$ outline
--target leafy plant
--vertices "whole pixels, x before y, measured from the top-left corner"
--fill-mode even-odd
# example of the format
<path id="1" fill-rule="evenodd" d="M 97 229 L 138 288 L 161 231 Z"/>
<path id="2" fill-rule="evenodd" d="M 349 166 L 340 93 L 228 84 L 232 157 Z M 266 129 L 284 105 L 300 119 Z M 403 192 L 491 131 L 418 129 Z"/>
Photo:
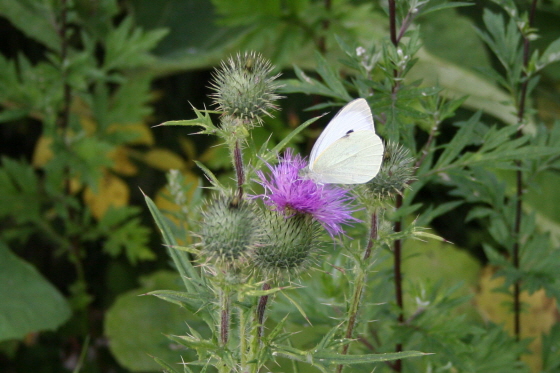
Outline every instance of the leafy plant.
<path id="1" fill-rule="evenodd" d="M 441 131 L 467 98 L 445 99 L 439 86 L 421 86 L 418 81 L 409 81 L 405 78 L 414 68 L 422 43 L 418 29 L 410 28 L 414 19 L 443 8 L 422 2 L 389 3 L 390 37 L 374 41 L 372 47 L 365 47 L 349 37 L 338 37 L 336 42 L 346 56 L 340 61 L 352 75 L 351 80 L 344 80 L 336 67 L 324 57 L 325 45 L 317 37 L 316 76 L 310 76 L 302 69 L 295 67 L 296 78 L 283 81 L 282 93 L 301 93 L 326 97 L 312 109 L 321 109 L 334 104 L 333 100 L 347 101 L 356 96 L 367 97 L 377 121 L 377 128 L 387 142 L 387 157 L 379 177 L 364 187 L 353 189 L 368 214 L 369 229 L 354 228 L 351 232 L 365 238 L 364 249 L 356 242 L 340 241 L 347 259 L 333 253 L 330 259 L 343 274 L 338 296 L 334 296 L 327 283 L 311 280 L 306 285 L 315 288 L 314 298 L 329 299 L 344 312 L 338 315 L 345 329 L 319 321 L 328 330 L 327 337 L 338 334 L 346 338 L 339 351 L 342 357 L 351 351 L 399 352 L 408 349 L 435 352 L 434 356 L 421 360 L 398 360 L 377 367 L 382 370 L 411 371 L 458 369 L 464 371 L 524 371 L 528 368 L 517 359 L 526 352 L 528 340 L 521 340 L 520 326 L 515 327 L 513 339 L 499 326 L 457 314 L 457 310 L 465 306 L 469 298 L 456 296 L 457 288 L 433 284 L 409 285 L 401 264 L 406 256 L 401 241 L 414 236 L 437 237 L 417 229 L 417 224 L 427 225 L 464 204 L 471 209 L 465 221 L 478 221 L 488 227 L 489 242 L 483 244 L 490 262 L 503 268 L 495 274 L 506 276 L 500 291 L 508 292 L 513 284 L 515 325 L 520 325 L 520 296 L 522 287 L 531 292 L 544 288 L 552 296 L 557 286 L 543 263 L 554 261 L 554 249 L 550 249 L 548 235 L 539 232 L 534 218 L 521 217 L 524 186 L 513 196 L 495 174 L 505 175 L 512 170 L 523 179 L 556 167 L 555 134 L 542 125 L 537 127 L 537 134 L 521 131 L 521 127 L 485 124 L 481 111 L 455 123 L 457 129 L 451 140 L 445 139 Z M 513 18 L 506 24 L 502 16 L 486 11 L 484 18 L 486 30 L 478 32 L 504 66 L 504 79 L 500 71 L 489 74 L 511 94 L 510 106 L 518 109 L 518 120 L 530 127 L 532 122 L 526 119 L 525 100 L 537 83 L 535 74 L 543 68 L 545 61 L 554 62 L 555 41 L 541 59 L 537 51 L 532 58 L 522 56 L 533 31 L 510 3 L 503 10 Z M 227 140 L 237 177 L 239 191 L 244 188 L 247 178 L 244 164 L 255 165 L 257 170 L 290 140 L 289 136 L 269 152 L 263 150 L 255 161 L 250 154 L 244 162 L 234 151 L 239 145 L 238 140 Z M 221 273 L 239 273 L 205 250 L 205 245 L 212 245 L 205 237 L 217 229 L 218 223 L 204 232 L 201 251 L 192 247 L 184 249 L 198 257 L 207 258 L 211 282 L 202 286 L 210 286 Z M 435 206 L 424 206 L 416 201 L 420 192 L 438 185 L 444 186 L 455 199 Z M 219 126 L 210 125 L 209 117 L 197 112 L 198 120 L 169 122 L 163 125 L 198 125 L 204 128 L 202 133 L 222 135 L 233 126 L 226 121 Z M 208 324 L 215 333 L 213 348 L 207 342 L 203 347 L 192 341 L 184 345 L 214 356 L 213 365 L 221 367 L 226 355 L 216 355 L 208 350 L 219 350 L 219 332 L 225 330 Z M 222 346 L 236 351 L 226 370 L 243 369 L 244 342 L 238 338 L 235 343 L 221 339 Z M 263 184 L 270 194 L 275 190 L 267 183 L 273 181 L 283 164 L 298 164 L 298 159 L 289 154 L 281 158 L 278 168 L 271 167 L 274 176 Z M 223 321 L 225 303 L 219 298 L 205 297 L 216 304 L 214 325 Z M 288 296 L 288 304 L 300 311 L 304 319 L 308 320 L 306 309 L 313 307 L 309 300 L 299 303 Z M 388 191 L 393 192 L 395 210 L 387 209 L 387 202 L 370 204 Z M 207 168 L 203 168 L 215 189 L 224 193 L 225 188 Z M 265 273 L 263 290 L 288 294 L 298 290 L 271 288 Z M 384 269 L 380 275 L 372 275 L 373 268 L 382 261 L 391 262 L 391 269 Z M 341 371 L 348 361 L 341 360 L 318 368 Z M 415 167 L 414 176 L 398 174 L 411 160 Z M 363 302 L 365 289 L 375 295 L 373 306 Z M 278 314 L 276 321 L 282 328 L 289 329 L 287 319 Z M 271 336 L 289 339 L 277 327 L 272 327 Z M 229 203 L 241 203 L 243 195 L 240 191 L 236 197 L 225 197 Z M 386 184 L 396 172 L 400 178 L 392 189 Z M 374 326 L 365 327 L 363 317 L 378 320 Z M 207 213 L 202 225 L 219 220 Z M 376 278 L 391 278 L 395 283 L 391 286 Z M 242 19 L 243 9 L 235 9 L 235 19 Z M 236 68 L 243 71 L 245 62 L 238 58 Z M 234 75 L 232 70 L 223 69 L 219 76 Z M 254 255 L 250 250 L 247 259 L 256 267 Z M 228 113 L 221 104 L 220 113 L 235 116 L 236 110 Z M 415 223 L 402 220 L 412 214 L 416 215 Z M 361 344 L 351 342 L 356 333 L 361 336 Z M 262 365 L 266 356 L 250 360 Z M 258 304 L 268 305 L 267 293 Z M 294 15 L 303 9 L 290 8 Z M 467 5 L 457 2 L 448 7 Z M 246 137 L 243 129 L 235 133 Z M 298 360 L 296 353 L 287 358 Z M 369 262 L 372 253 L 377 261 Z M 219 247 L 229 246 L 223 240 Z M 195 298 L 192 293 L 182 298 Z M 227 203 L 218 203 L 224 210 Z M 479 352 L 496 351 L 490 355 Z M 249 330 L 260 329 L 254 325 Z"/>

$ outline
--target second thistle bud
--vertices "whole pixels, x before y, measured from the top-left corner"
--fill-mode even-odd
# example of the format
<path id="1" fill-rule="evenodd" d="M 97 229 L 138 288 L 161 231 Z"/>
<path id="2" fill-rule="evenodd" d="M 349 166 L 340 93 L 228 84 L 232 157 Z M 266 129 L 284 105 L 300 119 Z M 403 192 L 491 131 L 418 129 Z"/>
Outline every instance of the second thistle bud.
<path id="1" fill-rule="evenodd" d="M 414 179 L 414 173 L 413 158 L 409 156 L 409 151 L 405 148 L 393 142 L 388 142 L 386 145 L 384 158 L 382 167 L 376 177 L 366 184 L 368 190 L 380 199 L 391 198 L 400 193 L 403 189 L 407 188 L 410 181 Z"/>
<path id="2" fill-rule="evenodd" d="M 282 214 L 275 211 L 266 210 L 261 221 L 261 234 L 259 238 L 259 244 L 255 245 L 251 253 L 252 265 L 256 271 L 262 274 L 267 281 L 276 281 L 283 278 L 296 275 L 308 268 L 312 260 L 312 255 L 318 245 L 318 237 L 320 230 L 320 226 L 310 215 L 302 214 L 296 214 L 290 217 L 286 217 Z"/>
<path id="3" fill-rule="evenodd" d="M 221 68 L 216 70 L 211 88 L 216 92 L 212 95 L 219 110 L 226 115 L 240 118 L 247 125 L 261 124 L 263 115 L 272 116 L 270 112 L 279 108 L 273 103 L 280 98 L 275 92 L 280 86 L 273 81 L 280 75 L 270 75 L 274 67 L 258 53 L 248 52 L 242 55 L 239 54 L 222 63 Z"/>
<path id="4" fill-rule="evenodd" d="M 214 261 L 219 264 L 229 266 L 239 264 L 246 256 L 249 249 L 255 241 L 258 229 L 258 219 L 256 211 L 251 201 L 240 200 L 232 195 L 227 195 L 221 194 L 209 203 L 203 214 L 203 220 L 201 225 L 202 249 L 202 253 L 206 258 Z"/>

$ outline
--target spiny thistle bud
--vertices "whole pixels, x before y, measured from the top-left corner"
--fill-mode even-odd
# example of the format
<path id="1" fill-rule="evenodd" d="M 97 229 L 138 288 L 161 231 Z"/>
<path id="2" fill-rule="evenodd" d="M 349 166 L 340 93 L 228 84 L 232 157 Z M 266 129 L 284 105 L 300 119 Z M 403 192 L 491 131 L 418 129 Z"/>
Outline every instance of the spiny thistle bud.
<path id="1" fill-rule="evenodd" d="M 366 184 L 368 190 L 380 199 L 390 198 L 395 196 L 396 194 L 400 194 L 403 189 L 407 188 L 410 181 L 414 179 L 414 173 L 413 158 L 409 156 L 409 151 L 403 147 L 393 142 L 388 142 L 386 145 L 383 163 L 379 173 L 371 181 Z"/>
<path id="2" fill-rule="evenodd" d="M 209 203 L 203 214 L 203 220 L 201 224 L 202 252 L 206 258 L 227 266 L 239 264 L 240 260 L 244 259 L 249 249 L 253 245 L 258 229 L 258 217 L 252 201 L 240 200 L 230 192 L 229 194 L 220 194 Z"/>
<path id="3" fill-rule="evenodd" d="M 259 237 L 260 243 L 255 246 L 251 253 L 251 264 L 258 273 L 262 274 L 267 281 L 277 281 L 283 278 L 297 275 L 310 266 L 312 259 L 312 254 L 317 248 L 319 241 L 320 225 L 308 214 L 296 214 L 290 217 L 286 217 L 277 211 L 266 210 L 261 221 L 261 233 Z"/>
<path id="4" fill-rule="evenodd" d="M 230 57 L 227 62 L 222 62 L 221 68 L 216 70 L 213 76 L 214 80 L 210 87 L 216 92 L 212 95 L 215 104 L 223 114 L 240 118 L 249 127 L 262 123 L 262 115 L 272 116 L 270 111 L 279 109 L 273 102 L 282 97 L 274 93 L 281 86 L 273 81 L 280 75 L 271 76 L 270 74 L 274 68 L 269 61 L 263 58 L 260 54 L 253 52 L 247 52 L 242 55 L 238 53 L 236 57 Z"/>

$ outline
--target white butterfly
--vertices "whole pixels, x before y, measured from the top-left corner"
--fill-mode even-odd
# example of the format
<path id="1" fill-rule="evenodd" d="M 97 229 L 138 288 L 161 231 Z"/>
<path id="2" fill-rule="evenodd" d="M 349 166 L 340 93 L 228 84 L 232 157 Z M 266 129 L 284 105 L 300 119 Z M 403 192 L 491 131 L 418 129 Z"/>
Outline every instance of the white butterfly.
<path id="1" fill-rule="evenodd" d="M 365 99 L 361 98 L 352 101 L 342 108 L 326 127 L 314 145 L 311 152 L 307 175 L 316 182 L 321 183 L 350 184 L 359 184 L 368 182 L 377 175 L 380 169 L 384 152 L 384 146 L 380 138 L 375 132 L 374 123 L 369 105 Z"/>

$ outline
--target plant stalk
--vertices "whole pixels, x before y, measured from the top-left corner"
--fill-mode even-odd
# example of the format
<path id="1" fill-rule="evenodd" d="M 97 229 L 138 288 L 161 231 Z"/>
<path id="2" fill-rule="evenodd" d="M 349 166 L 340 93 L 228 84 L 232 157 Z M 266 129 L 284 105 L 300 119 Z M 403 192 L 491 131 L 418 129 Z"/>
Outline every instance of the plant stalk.
<path id="1" fill-rule="evenodd" d="M 220 289 L 220 345 L 223 347 L 227 345 L 229 335 L 230 323 L 230 299 L 229 292 L 225 291 L 224 289 Z"/>
<path id="2" fill-rule="evenodd" d="M 348 339 L 353 339 L 353 331 L 355 327 L 360 307 L 360 302 L 367 279 L 368 259 L 370 259 L 373 246 L 378 237 L 378 217 L 376 212 L 373 212 L 371 216 L 371 224 L 370 233 L 367 246 L 363 258 L 364 267 L 358 267 L 359 269 L 358 273 L 354 281 L 355 284 L 349 311 L 348 312 L 349 316 L 346 329 L 345 338 Z M 343 355 L 347 355 L 349 348 L 349 342 L 343 346 L 341 353 Z M 344 365 L 340 364 L 337 367 L 336 373 L 340 373 L 344 370 Z"/>
<path id="3" fill-rule="evenodd" d="M 243 161 L 242 152 L 239 140 L 237 140 L 235 146 L 233 154 L 235 170 L 236 169 L 238 198 L 238 202 L 240 202 L 243 196 L 243 186 L 245 182 L 245 177 L 243 165 Z"/>
<path id="4" fill-rule="evenodd" d="M 399 310 L 398 323 L 401 324 L 404 322 L 403 297 L 402 290 L 402 275 L 401 271 L 402 251 L 402 240 L 395 240 L 393 253 L 394 259 L 394 273 L 395 289 L 396 303 Z M 397 48 L 399 41 L 397 37 L 396 24 L 396 7 L 395 0 L 388 0 L 390 27 L 390 37 L 393 44 Z M 396 79 L 399 74 L 396 68 L 393 72 L 394 79 L 392 91 L 395 100 L 396 99 L 395 95 L 398 90 L 399 83 Z M 402 372 L 402 360 L 396 360 L 393 365 L 395 372 Z M 402 231 L 402 224 L 401 219 L 395 222 L 394 230 L 397 233 Z M 402 205 L 402 196 L 397 194 L 396 201 L 396 209 L 399 209 Z M 402 343 L 397 343 L 395 347 L 395 352 L 401 352 L 403 348 Z M 403 23 L 400 34 L 404 36 L 404 29 L 405 25 Z"/>
<path id="5" fill-rule="evenodd" d="M 516 208 L 514 226 L 514 232 L 515 242 L 513 248 L 513 253 L 512 257 L 513 265 L 518 271 L 520 267 L 521 224 L 522 216 L 522 201 L 524 186 L 522 169 L 522 160 L 520 159 L 515 162 L 518 168 L 516 172 Z M 519 106 L 517 115 L 518 119 L 518 123 L 517 138 L 520 138 L 523 134 L 522 130 L 525 114 L 526 99 L 529 79 L 526 73 L 530 57 L 530 41 L 527 35 L 523 35 L 523 63 L 524 69 L 522 73 L 523 81 L 521 85 L 519 101 Z M 514 313 L 514 334 L 517 341 L 521 340 L 521 284 L 519 280 L 514 283 L 513 303 Z M 537 0 L 533 0 L 531 6 L 529 17 L 529 28 L 533 26 L 536 9 Z"/>
<path id="6" fill-rule="evenodd" d="M 269 298 L 269 296 L 268 295 L 264 295 L 260 297 L 257 309 L 257 314 L 258 332 L 257 336 L 260 343 L 260 341 L 264 332 L 264 325 L 265 313 Z M 265 291 L 270 289 L 271 287 L 268 283 L 264 283 L 261 289 Z"/>

